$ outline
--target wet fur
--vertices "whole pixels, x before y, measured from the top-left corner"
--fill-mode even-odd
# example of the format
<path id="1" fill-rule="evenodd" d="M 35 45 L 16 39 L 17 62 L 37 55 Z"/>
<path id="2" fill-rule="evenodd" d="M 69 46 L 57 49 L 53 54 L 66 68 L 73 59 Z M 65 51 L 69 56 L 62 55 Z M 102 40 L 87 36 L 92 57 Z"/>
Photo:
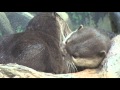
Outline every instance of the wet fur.
<path id="1" fill-rule="evenodd" d="M 69 68 L 67 63 L 62 57 L 62 53 L 60 49 L 60 27 L 58 22 L 56 19 L 55 13 L 47 12 L 41 12 L 31 20 L 26 28 L 26 31 L 21 33 L 15 34 L 9 36 L 5 36 L 1 39 L 0 46 L 0 63 L 5 63 L 3 64 L 10 63 L 16 63 L 18 64 L 27 66 L 36 70 L 45 72 L 54 73 L 67 73 Z"/>

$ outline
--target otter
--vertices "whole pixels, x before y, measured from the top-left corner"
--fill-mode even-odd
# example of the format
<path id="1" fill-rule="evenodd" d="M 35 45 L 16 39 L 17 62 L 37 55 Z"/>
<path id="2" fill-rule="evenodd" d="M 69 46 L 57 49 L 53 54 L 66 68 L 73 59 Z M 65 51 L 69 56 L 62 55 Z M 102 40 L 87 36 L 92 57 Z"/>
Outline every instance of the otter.
<path id="1" fill-rule="evenodd" d="M 66 51 L 71 57 L 74 63 L 78 68 L 78 70 L 83 70 L 87 68 L 92 69 L 90 68 L 95 68 L 99 67 L 100 64 L 110 48 L 111 44 L 111 40 L 110 39 L 106 34 L 101 32 L 94 28 L 87 27 L 83 27 L 83 25 L 80 25 L 80 26 L 77 30 L 72 32 L 72 33 L 68 35 L 64 41 L 65 47 L 64 47 Z"/>
<path id="2" fill-rule="evenodd" d="M 26 28 L 25 32 L 14 34 L 7 36 L 3 36 L 2 40 L 0 42 L 0 63 L 4 64 L 11 63 L 15 63 L 29 67 L 34 69 L 38 71 L 42 71 L 45 72 L 58 74 L 63 73 L 68 73 L 70 68 L 67 66 L 69 65 L 68 61 L 64 60 L 62 56 L 62 52 L 60 48 L 60 38 L 61 34 L 60 27 L 62 27 L 58 21 L 58 17 L 56 17 L 56 13 L 54 12 L 41 12 L 33 18 L 28 24 Z"/>

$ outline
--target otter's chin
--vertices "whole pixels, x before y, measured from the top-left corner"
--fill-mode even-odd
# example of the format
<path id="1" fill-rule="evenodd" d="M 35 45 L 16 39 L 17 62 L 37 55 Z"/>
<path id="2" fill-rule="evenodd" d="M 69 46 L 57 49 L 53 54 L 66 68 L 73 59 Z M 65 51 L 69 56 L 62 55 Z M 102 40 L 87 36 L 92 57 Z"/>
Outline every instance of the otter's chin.
<path id="1" fill-rule="evenodd" d="M 76 66 L 81 67 L 90 68 L 94 68 L 98 67 L 103 60 L 104 59 L 100 57 L 88 58 L 80 58 L 76 57 L 78 58 L 72 57 L 73 61 L 74 62 Z"/>

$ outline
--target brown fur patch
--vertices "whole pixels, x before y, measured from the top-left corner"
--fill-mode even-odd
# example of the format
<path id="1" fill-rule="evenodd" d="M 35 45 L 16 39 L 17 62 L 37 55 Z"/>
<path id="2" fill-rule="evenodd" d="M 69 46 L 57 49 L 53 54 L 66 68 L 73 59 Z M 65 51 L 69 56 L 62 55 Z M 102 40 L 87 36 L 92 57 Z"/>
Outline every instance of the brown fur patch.
<path id="1" fill-rule="evenodd" d="M 26 29 L 26 31 L 21 33 L 15 34 L 8 36 L 3 37 L 3 39 L 0 43 L 0 54 L 1 60 L 0 58 L 0 63 L 15 63 L 27 66 L 39 71 L 54 73 L 66 73 L 68 72 L 68 68 L 66 64 L 66 62 L 62 57 L 62 53 L 60 49 L 60 27 L 58 22 L 54 13 L 50 12 L 41 12 L 30 21 Z"/>

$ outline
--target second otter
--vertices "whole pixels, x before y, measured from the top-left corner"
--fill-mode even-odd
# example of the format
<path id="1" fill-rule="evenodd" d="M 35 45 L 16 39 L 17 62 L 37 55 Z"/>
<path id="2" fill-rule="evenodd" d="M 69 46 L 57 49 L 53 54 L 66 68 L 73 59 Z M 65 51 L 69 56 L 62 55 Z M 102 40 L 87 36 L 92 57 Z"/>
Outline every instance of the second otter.
<path id="1" fill-rule="evenodd" d="M 109 37 L 103 33 L 99 31 L 94 28 L 87 27 L 83 27 L 82 24 L 79 29 L 73 32 L 69 35 L 68 36 L 64 42 L 66 44 L 65 47 L 66 50 L 68 54 L 72 57 L 74 62 L 76 66 L 83 68 L 95 68 L 99 66 L 103 59 L 106 55 L 111 45 L 111 41 Z"/>

